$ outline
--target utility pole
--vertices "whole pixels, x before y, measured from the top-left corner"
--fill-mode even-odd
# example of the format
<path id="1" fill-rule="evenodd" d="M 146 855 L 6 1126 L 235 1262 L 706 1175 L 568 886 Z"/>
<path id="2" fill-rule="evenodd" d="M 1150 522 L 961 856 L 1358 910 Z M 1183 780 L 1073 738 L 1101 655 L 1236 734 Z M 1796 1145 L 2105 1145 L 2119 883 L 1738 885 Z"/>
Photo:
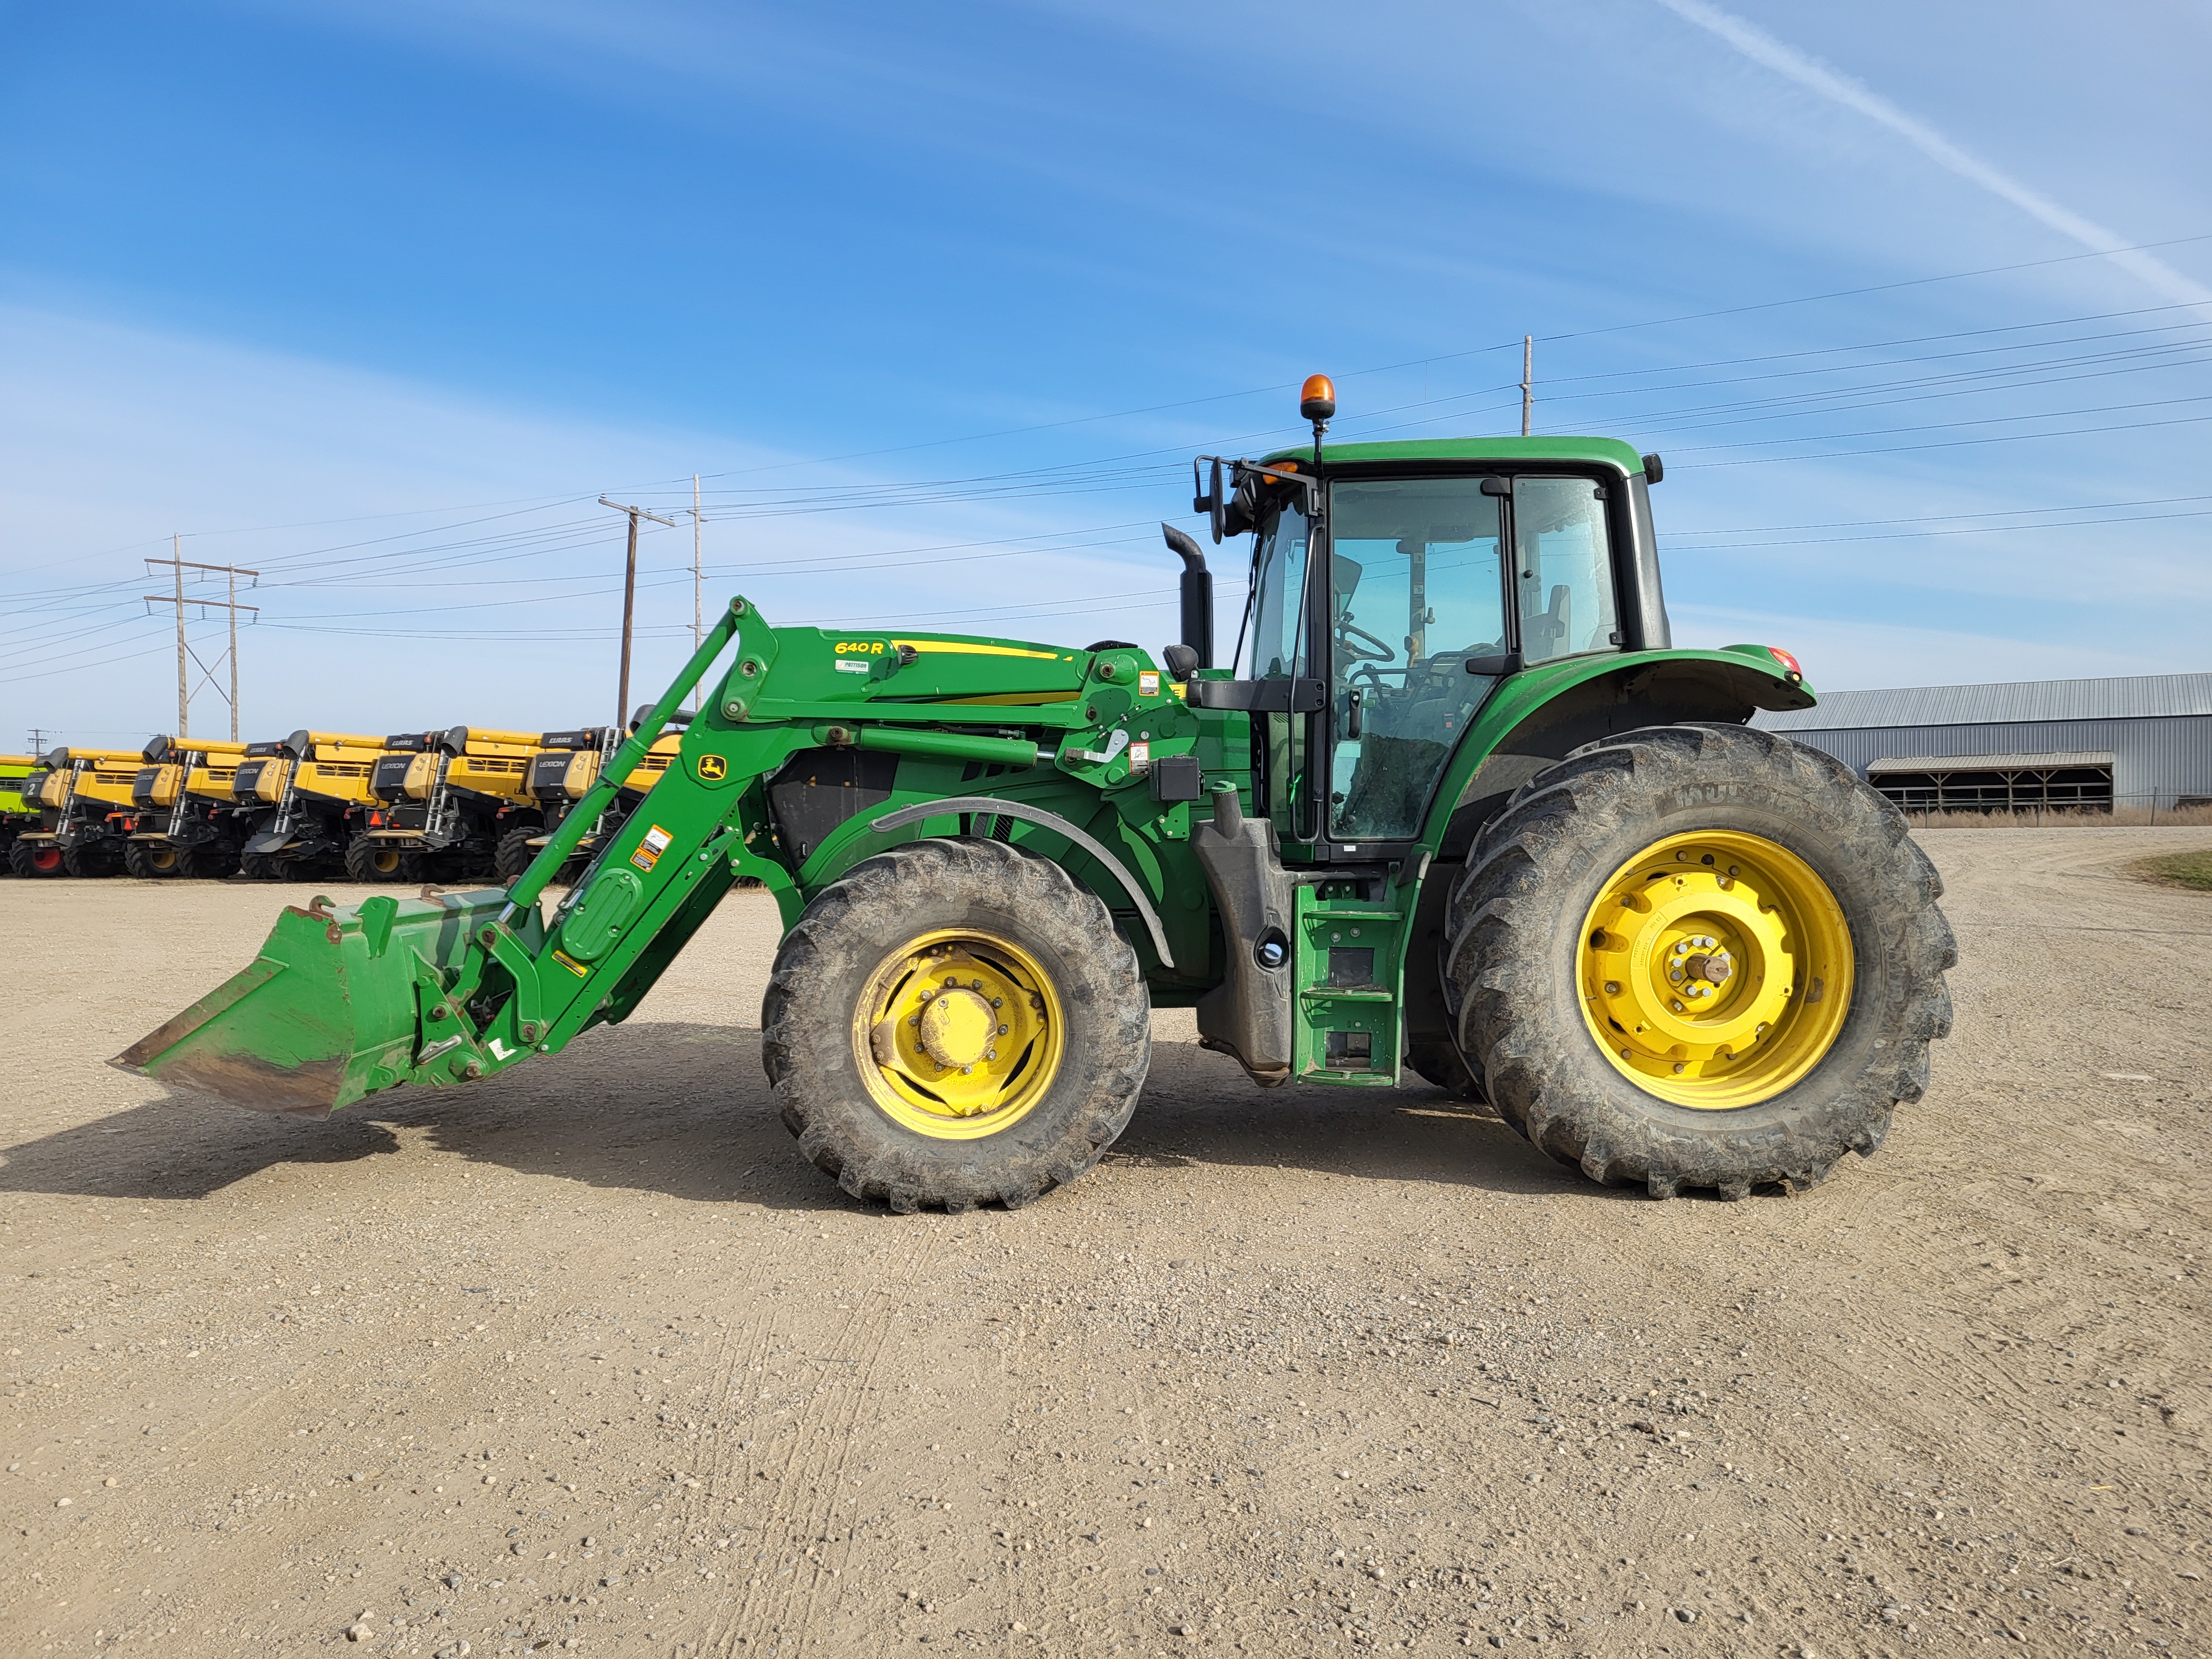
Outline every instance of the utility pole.
<path id="1" fill-rule="evenodd" d="M 694 621 L 695 655 L 703 641 L 702 542 L 702 525 L 700 477 L 694 473 L 694 501 L 691 513 L 694 521 Z M 693 700 L 695 709 L 702 707 L 703 690 L 695 686 Z"/>
<path id="2" fill-rule="evenodd" d="M 670 528 L 675 527 L 673 520 L 638 507 L 615 502 L 604 495 L 599 498 L 601 505 L 628 514 L 628 540 L 618 686 L 617 728 L 627 729 L 629 720 L 629 694 L 632 651 L 635 589 L 639 520 L 645 517 Z"/>
<path id="3" fill-rule="evenodd" d="M 32 728 L 29 733 L 30 751 L 34 758 L 43 757 L 46 750 L 46 734 L 44 728 Z"/>
<path id="4" fill-rule="evenodd" d="M 174 573 L 174 588 L 171 594 L 143 596 L 148 604 L 170 604 L 175 606 L 177 617 L 179 712 L 177 737 L 189 738 L 189 711 L 191 691 L 198 689 L 189 681 L 188 662 L 201 668 L 204 684 L 216 684 L 216 670 L 201 661 L 187 645 L 185 625 L 186 605 L 198 606 L 203 619 L 208 608 L 223 609 L 228 617 L 228 694 L 231 740 L 237 741 L 240 734 L 240 678 L 236 617 L 241 611 L 258 614 L 258 606 L 240 605 L 235 599 L 237 576 L 243 574 L 258 580 L 258 571 L 239 567 L 181 561 L 179 536 L 173 534 L 173 556 L 171 560 L 146 559 L 149 567 L 170 566 Z M 183 573 L 186 568 L 224 574 L 227 579 L 227 599 L 219 601 L 185 596 Z"/>
<path id="5" fill-rule="evenodd" d="M 174 603 L 177 634 L 177 661 L 179 702 L 178 732 L 180 738 L 189 735 L 189 705 L 185 624 L 183 582 L 183 563 L 180 557 L 180 533 L 173 531 L 173 563 L 175 579 Z"/>
<path id="6" fill-rule="evenodd" d="M 1524 337 L 1524 353 L 1523 373 L 1520 385 L 1522 394 L 1522 436 L 1530 436 L 1531 428 L 1533 373 L 1533 337 Z"/>

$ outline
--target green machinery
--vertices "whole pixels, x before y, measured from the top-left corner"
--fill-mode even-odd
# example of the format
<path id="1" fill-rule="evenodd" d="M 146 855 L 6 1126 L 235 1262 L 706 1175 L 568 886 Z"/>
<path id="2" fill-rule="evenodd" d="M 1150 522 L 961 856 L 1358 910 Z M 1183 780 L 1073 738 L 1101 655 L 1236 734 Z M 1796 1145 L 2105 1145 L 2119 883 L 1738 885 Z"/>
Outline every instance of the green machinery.
<path id="1" fill-rule="evenodd" d="M 902 1208 L 1024 1203 L 1088 1169 L 1128 1122 L 1147 1071 L 1152 1008 L 1194 1006 L 1200 1037 L 1265 1086 L 1388 1088 L 1404 1066 L 1492 1108 L 1538 1147 L 1602 1182 L 1741 1196 L 1758 1185 L 1815 1183 L 1847 1150 L 1869 1154 L 1926 1081 L 1929 1043 L 1949 1029 L 1939 881 L 1893 808 L 1832 760 L 1746 725 L 1753 711 L 1812 702 L 1795 660 L 1769 647 L 1671 646 L 1647 493 L 1660 463 L 1598 438 L 1489 439 L 1322 447 L 1334 392 L 1309 382 L 1314 444 L 1255 462 L 1212 460 L 1197 501 L 1217 536 L 1252 534 L 1252 580 L 1233 666 L 1213 667 L 1210 576 L 1194 538 L 1167 531 L 1183 562 L 1183 640 L 1153 655 L 1115 640 L 1083 648 L 896 630 L 776 629 L 738 598 L 522 873 L 503 890 L 288 908 L 255 962 L 117 1060 L 264 1109 L 319 1116 L 401 1084 L 447 1089 L 559 1051 L 585 1029 L 628 1017 L 735 881 L 756 878 L 775 898 L 784 931 L 762 1012 L 763 1059 L 778 1107 L 805 1155 L 854 1194 Z M 550 910 L 541 896 L 700 682 L 712 684 L 665 775 Z"/>
<path id="2" fill-rule="evenodd" d="M 34 757 L 0 754 L 0 873 L 13 873 L 13 844 L 24 830 L 38 827 L 39 817 L 35 807 L 24 798 L 21 787 L 39 763 Z"/>

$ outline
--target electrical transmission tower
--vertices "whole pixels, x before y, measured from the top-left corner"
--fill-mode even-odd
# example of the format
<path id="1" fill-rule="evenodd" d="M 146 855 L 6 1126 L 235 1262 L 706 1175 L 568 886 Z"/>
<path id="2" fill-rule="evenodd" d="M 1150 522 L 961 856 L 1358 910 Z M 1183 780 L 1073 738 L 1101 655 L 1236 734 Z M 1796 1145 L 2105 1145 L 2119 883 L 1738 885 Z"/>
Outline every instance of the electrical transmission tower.
<path id="1" fill-rule="evenodd" d="M 173 556 L 170 560 L 146 559 L 150 568 L 170 567 L 174 573 L 174 591 L 172 594 L 143 596 L 147 602 L 173 605 L 176 614 L 178 665 L 178 738 L 189 737 L 190 695 L 199 687 L 191 684 L 188 665 L 199 667 L 203 684 L 215 685 L 219 695 L 223 694 L 215 673 L 228 660 L 230 738 L 237 742 L 240 732 L 237 616 L 241 610 L 258 614 L 258 606 L 240 605 L 235 599 L 237 576 L 246 575 L 258 580 L 258 572 L 240 567 L 185 562 L 180 558 L 180 538 L 173 534 Z M 210 668 L 187 643 L 185 627 L 187 605 L 198 605 L 203 619 L 209 609 L 224 609 L 229 617 L 228 648 Z M 223 574 L 227 580 L 227 597 L 223 601 L 187 596 L 184 591 L 185 569 Z"/>

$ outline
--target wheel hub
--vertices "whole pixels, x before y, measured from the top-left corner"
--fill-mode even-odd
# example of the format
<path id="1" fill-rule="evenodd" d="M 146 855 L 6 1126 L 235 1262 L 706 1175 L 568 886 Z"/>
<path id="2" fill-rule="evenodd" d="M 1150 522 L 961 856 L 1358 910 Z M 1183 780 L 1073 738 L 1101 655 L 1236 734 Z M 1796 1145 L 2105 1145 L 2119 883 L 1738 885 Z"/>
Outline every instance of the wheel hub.
<path id="1" fill-rule="evenodd" d="M 996 1012 L 978 990 L 964 988 L 946 988 L 929 1000 L 918 1018 L 917 1035 L 924 1051 L 941 1067 L 971 1066 L 984 1057 L 994 1044 L 999 1023 Z"/>
<path id="2" fill-rule="evenodd" d="M 855 1051 L 872 1097 L 896 1122 L 940 1139 L 993 1133 L 1024 1116 L 1049 1087 L 1060 1063 L 1064 1034 L 1057 997 L 1043 967 L 1031 954 L 994 933 L 963 929 L 935 932 L 912 941 L 879 966 L 854 1019 Z"/>
<path id="3" fill-rule="evenodd" d="M 1578 975 L 1589 1028 L 1613 1063 L 1645 1090 L 1680 1104 L 1718 1109 L 1757 1103 L 1790 1086 L 1816 1065 L 1838 1033 L 1850 1001 L 1851 957 L 1849 928 L 1831 892 L 1810 866 L 1779 844 L 1736 831 L 1668 837 L 1616 871 L 1591 908 L 1578 950 Z"/>

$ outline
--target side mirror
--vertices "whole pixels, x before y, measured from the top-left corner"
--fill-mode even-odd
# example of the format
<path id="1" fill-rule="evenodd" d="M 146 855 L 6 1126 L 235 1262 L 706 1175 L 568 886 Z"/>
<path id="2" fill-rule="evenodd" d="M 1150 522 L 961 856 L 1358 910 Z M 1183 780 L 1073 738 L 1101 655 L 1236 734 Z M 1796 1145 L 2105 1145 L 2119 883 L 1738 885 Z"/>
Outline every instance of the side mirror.
<path id="1" fill-rule="evenodd" d="M 1522 653 L 1516 650 L 1498 654 L 1468 657 L 1464 660 L 1465 672 L 1471 675 L 1495 678 L 1504 678 L 1519 672 L 1523 665 Z"/>
<path id="2" fill-rule="evenodd" d="M 1194 458 L 1194 513 L 1208 516 L 1212 541 L 1218 545 L 1224 540 L 1225 531 L 1225 502 L 1224 490 L 1224 473 L 1221 461 L 1217 458 L 1212 460 L 1206 483 L 1202 487 L 1200 483 L 1200 459 Z"/>

